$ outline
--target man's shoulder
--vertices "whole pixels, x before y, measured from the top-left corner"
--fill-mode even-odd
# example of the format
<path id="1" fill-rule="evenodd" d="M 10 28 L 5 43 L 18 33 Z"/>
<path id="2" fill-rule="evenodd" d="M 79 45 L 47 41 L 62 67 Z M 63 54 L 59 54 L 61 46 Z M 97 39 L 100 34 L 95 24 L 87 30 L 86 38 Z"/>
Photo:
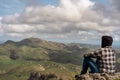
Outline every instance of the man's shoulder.
<path id="1" fill-rule="evenodd" d="M 111 52 L 115 53 L 115 49 L 114 49 L 111 47 L 104 47 L 106 48 L 101 48 L 101 51 L 107 52 Z"/>
<path id="2" fill-rule="evenodd" d="M 109 50 L 114 50 L 111 46 L 107 46 L 103 48 L 99 48 L 102 50 L 106 50 L 111 49 Z"/>

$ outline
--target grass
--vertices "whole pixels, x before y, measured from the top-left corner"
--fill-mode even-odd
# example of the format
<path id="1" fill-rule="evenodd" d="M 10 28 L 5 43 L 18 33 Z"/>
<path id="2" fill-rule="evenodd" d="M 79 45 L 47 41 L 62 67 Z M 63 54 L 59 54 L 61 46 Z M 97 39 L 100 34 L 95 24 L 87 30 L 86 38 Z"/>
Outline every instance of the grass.
<path id="1" fill-rule="evenodd" d="M 15 60 L 11 60 L 8 56 L 3 55 L 1 56 L 0 57 L 0 80 L 27 80 L 30 74 L 30 73 L 39 71 L 47 73 L 54 73 L 60 77 L 62 77 L 66 79 L 67 78 L 73 78 L 75 73 L 75 67 L 79 67 L 78 66 L 71 64 L 63 64 L 50 61 L 45 60 L 43 61 L 29 61 L 22 59 Z M 45 70 L 41 70 L 43 69 L 39 67 L 41 67 L 41 65 L 44 69 L 45 67 Z"/>

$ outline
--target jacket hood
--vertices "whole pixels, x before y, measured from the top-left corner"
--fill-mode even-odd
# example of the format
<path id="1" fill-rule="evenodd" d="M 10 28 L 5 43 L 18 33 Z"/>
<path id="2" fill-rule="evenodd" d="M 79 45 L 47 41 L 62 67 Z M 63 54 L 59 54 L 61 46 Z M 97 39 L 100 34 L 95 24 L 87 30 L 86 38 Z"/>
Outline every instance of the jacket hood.
<path id="1" fill-rule="evenodd" d="M 108 46 L 112 46 L 113 40 L 114 39 L 110 36 L 102 36 L 101 47 L 103 48 Z"/>

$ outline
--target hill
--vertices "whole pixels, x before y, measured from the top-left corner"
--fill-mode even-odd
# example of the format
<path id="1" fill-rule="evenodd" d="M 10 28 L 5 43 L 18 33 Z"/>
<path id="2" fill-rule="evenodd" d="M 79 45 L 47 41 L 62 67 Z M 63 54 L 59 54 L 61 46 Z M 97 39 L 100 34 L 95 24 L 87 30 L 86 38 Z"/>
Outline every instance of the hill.
<path id="1" fill-rule="evenodd" d="M 28 38 L 23 40 L 22 40 L 18 42 L 11 41 L 9 40 L 4 43 L 1 46 L 0 44 L 1 53 L 4 54 L 9 55 L 10 51 L 13 50 L 19 55 L 21 59 L 30 60 L 35 60 L 37 61 L 42 60 L 46 60 L 62 63 L 67 63 L 78 64 L 79 66 L 80 62 L 81 56 L 83 53 L 84 51 L 84 53 L 89 49 L 81 46 L 73 45 L 68 45 L 61 43 L 54 42 L 48 41 L 43 40 L 38 38 Z"/>
<path id="2" fill-rule="evenodd" d="M 31 73 L 38 72 L 46 74 L 54 74 L 59 77 L 57 78 L 62 78 L 65 80 L 70 80 L 75 77 L 74 76 L 74 75 L 80 73 L 82 61 L 83 57 L 82 58 L 83 53 L 89 52 L 90 51 L 96 49 L 96 47 L 91 45 L 83 44 L 71 43 L 73 44 L 67 44 L 55 42 L 48 41 L 37 38 L 28 38 L 17 42 L 10 40 L 9 40 L 2 44 L 0 44 L 0 80 L 27 80 L 29 77 Z M 118 51 L 117 58 L 118 63 L 117 63 L 119 66 L 119 49 Z"/>
<path id="3" fill-rule="evenodd" d="M 28 38 L 17 42 L 9 40 L 4 43 L 0 45 L 0 79 L 5 80 L 27 80 L 30 74 L 30 73 L 38 71 L 46 73 L 53 73 L 57 75 L 66 79 L 66 78 L 70 78 L 74 77 L 74 75 L 80 71 L 80 66 L 82 62 L 82 54 L 87 52 L 90 49 L 80 46 L 67 44 L 54 42 L 44 40 L 37 38 Z"/>

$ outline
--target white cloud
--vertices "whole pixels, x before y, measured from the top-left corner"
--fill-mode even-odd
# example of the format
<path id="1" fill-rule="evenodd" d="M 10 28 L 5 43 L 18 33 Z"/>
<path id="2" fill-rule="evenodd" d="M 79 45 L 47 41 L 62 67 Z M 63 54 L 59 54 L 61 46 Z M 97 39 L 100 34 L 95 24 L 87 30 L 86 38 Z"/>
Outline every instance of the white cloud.
<path id="1" fill-rule="evenodd" d="M 118 10 L 119 12 L 120 10 L 120 0 L 109 0 L 113 7 L 113 8 Z"/>
<path id="2" fill-rule="evenodd" d="M 27 7 L 24 11 L 20 16 L 18 15 L 6 16 L 3 20 L 4 23 L 10 23 L 10 24 L 14 22 L 15 23 L 19 22 L 20 23 L 32 23 L 34 24 L 43 22 L 47 21 L 46 22 L 56 21 L 60 22 L 59 21 L 65 22 L 63 21 L 80 21 L 81 19 L 81 17 L 85 11 L 90 9 L 90 7 L 95 3 L 93 3 L 89 0 L 60 0 L 60 2 L 61 2 L 59 6 L 56 7 L 51 5 L 43 6 L 31 6 Z M 12 20 L 9 20 L 10 19 Z"/>
<path id="3" fill-rule="evenodd" d="M 120 30 L 119 25 L 120 27 L 120 17 L 118 8 L 116 8 L 114 9 L 115 4 L 119 7 L 118 3 L 117 5 L 118 0 L 111 0 L 112 4 L 112 6 L 106 7 L 106 6 L 95 3 L 89 0 L 60 0 L 60 4 L 57 6 L 50 5 L 42 6 L 38 6 L 33 5 L 27 6 L 23 12 L 24 13 L 19 14 L 9 15 L 2 18 L 0 18 L 1 21 L 0 22 L 2 22 L 0 27 L 2 31 L 1 32 L 7 35 L 12 36 L 38 36 L 42 37 L 44 35 L 48 35 L 45 37 L 50 38 L 57 38 L 62 39 L 60 38 L 69 39 L 92 39 L 97 39 L 104 34 L 110 35 L 110 33 L 114 33 L 111 35 L 114 36 L 117 34 L 113 34 L 117 31 Z"/>

